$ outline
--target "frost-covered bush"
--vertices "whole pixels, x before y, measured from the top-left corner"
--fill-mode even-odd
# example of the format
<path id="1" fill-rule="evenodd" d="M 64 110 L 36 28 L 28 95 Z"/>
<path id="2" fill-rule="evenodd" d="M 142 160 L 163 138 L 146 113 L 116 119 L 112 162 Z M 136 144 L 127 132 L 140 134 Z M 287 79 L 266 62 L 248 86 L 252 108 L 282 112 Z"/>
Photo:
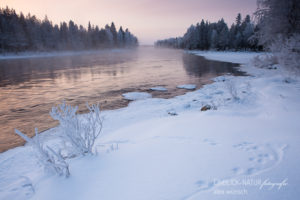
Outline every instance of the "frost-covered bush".
<path id="1" fill-rule="evenodd" d="M 278 39 L 274 42 L 272 44 L 270 48 L 271 50 L 277 58 L 280 65 L 285 67 L 291 70 L 296 70 L 299 74 L 300 68 L 300 34 L 294 34 L 294 35 L 288 38 L 278 37 Z"/>
<path id="2" fill-rule="evenodd" d="M 36 149 L 39 154 L 39 159 L 44 166 L 49 170 L 52 171 L 61 176 L 69 177 L 70 173 L 69 170 L 69 166 L 61 154 L 61 151 L 57 152 L 55 152 L 52 148 L 48 147 L 49 146 L 44 147 L 39 138 L 38 130 L 36 127 L 35 132 L 35 137 L 31 138 L 27 136 L 21 132 L 19 130 L 15 129 L 15 133 L 17 134 L 30 144 Z"/>
<path id="3" fill-rule="evenodd" d="M 234 101 L 240 100 L 239 96 L 238 95 L 237 89 L 234 82 L 230 80 L 229 79 L 226 83 L 226 86 L 229 92 L 229 93 Z"/>
<path id="4" fill-rule="evenodd" d="M 281 36 L 278 36 L 276 40 L 274 40 L 272 44 L 269 45 L 269 48 L 272 53 L 265 54 L 263 55 L 259 55 L 253 58 L 252 62 L 256 67 L 263 68 L 274 69 L 277 63 L 278 64 L 294 72 L 300 73 L 300 34 L 296 34 L 291 37 L 287 39 Z"/>
<path id="5" fill-rule="evenodd" d="M 92 153 L 93 148 L 96 138 L 100 135 L 102 128 L 102 119 L 100 115 L 100 110 L 98 105 L 94 105 L 90 106 L 87 103 L 87 106 L 89 113 L 79 116 L 76 113 L 78 107 L 74 107 L 67 105 L 64 102 L 57 107 L 53 107 L 50 113 L 52 118 L 59 121 L 63 139 L 70 144 L 74 152 L 75 153 L 83 155 L 87 153 Z"/>
<path id="6" fill-rule="evenodd" d="M 272 68 L 272 66 L 278 63 L 277 57 L 272 54 L 265 54 L 263 55 L 259 55 L 254 57 L 252 60 L 253 65 L 260 68 Z"/>

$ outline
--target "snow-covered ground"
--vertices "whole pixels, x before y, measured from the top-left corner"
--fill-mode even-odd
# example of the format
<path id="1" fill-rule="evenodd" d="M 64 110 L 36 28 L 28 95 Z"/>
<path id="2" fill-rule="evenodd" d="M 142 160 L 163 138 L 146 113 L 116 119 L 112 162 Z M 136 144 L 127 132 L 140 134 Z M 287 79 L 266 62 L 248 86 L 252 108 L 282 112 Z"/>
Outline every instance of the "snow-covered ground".
<path id="1" fill-rule="evenodd" d="M 200 89 L 171 99 L 150 98 L 131 102 L 128 107 L 116 110 L 103 112 L 104 119 L 104 129 L 96 144 L 97 155 L 68 159 L 71 175 L 68 179 L 48 174 L 39 163 L 30 145 L 15 148 L 0 154 L 0 199 L 35 199 L 39 200 L 80 199 L 132 200 L 189 199 L 273 199 L 297 199 L 300 195 L 300 175 L 299 171 L 300 159 L 299 135 L 300 125 L 300 80 L 280 68 L 273 70 L 254 68 L 248 61 L 257 54 L 249 53 L 193 52 L 206 58 L 245 64 L 240 68 L 251 76 L 237 77 L 227 76 L 217 77 L 214 83 L 207 85 Z M 59 126 L 42 134 L 42 139 L 52 147 L 59 146 Z M 200 109 L 208 104 L 212 109 L 204 112 Z"/>
<path id="2" fill-rule="evenodd" d="M 220 51 L 190 51 L 190 53 L 192 53 L 196 55 L 203 56 L 208 59 L 234 63 L 241 64 L 248 64 L 252 59 L 254 57 L 262 54 L 263 53 L 251 52 L 234 52 L 228 51 L 224 52 Z"/>

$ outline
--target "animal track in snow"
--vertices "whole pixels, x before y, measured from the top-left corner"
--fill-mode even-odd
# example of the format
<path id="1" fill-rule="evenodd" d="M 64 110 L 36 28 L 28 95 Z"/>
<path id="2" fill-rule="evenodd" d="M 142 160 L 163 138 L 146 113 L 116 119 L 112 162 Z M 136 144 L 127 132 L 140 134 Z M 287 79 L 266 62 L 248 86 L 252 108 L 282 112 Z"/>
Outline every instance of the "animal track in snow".
<path id="1" fill-rule="evenodd" d="M 232 170 L 235 174 L 239 175 L 243 173 L 243 170 L 241 168 L 237 167 L 233 168 Z"/>
<path id="2" fill-rule="evenodd" d="M 197 181 L 196 183 L 199 188 L 199 190 L 197 191 L 207 190 L 213 187 L 214 185 L 214 183 L 212 182 L 208 182 L 201 180 Z"/>
<path id="3" fill-rule="evenodd" d="M 241 176 L 246 176 L 255 175 L 269 170 L 280 163 L 283 157 L 284 151 L 288 145 L 282 145 L 280 146 L 268 144 L 258 144 L 247 142 L 243 142 L 231 146 L 239 151 L 244 151 L 248 156 L 248 163 L 246 163 L 246 167 L 242 167 L 236 166 L 232 168 L 233 176 L 225 178 L 222 178 L 222 180 L 230 179 Z M 196 199 L 197 195 L 204 191 L 213 189 L 216 183 L 202 180 L 200 180 L 195 183 L 197 186 L 199 188 L 192 193 L 184 197 L 183 200 Z M 204 139 L 203 142 L 213 145 L 218 144 L 212 140 L 208 139 Z"/>
<path id="4" fill-rule="evenodd" d="M 14 182 L 10 183 L 6 183 L 4 184 L 0 183 L 1 186 L 0 191 L 1 192 L 11 191 L 11 194 L 15 194 L 16 196 L 22 194 L 27 198 L 29 199 L 35 192 L 35 190 L 29 178 L 24 176 L 20 176 L 22 177 L 16 177 L 16 179 L 12 180 Z"/>
<path id="5" fill-rule="evenodd" d="M 213 146 L 217 145 L 218 143 L 213 140 L 207 138 L 203 140 L 203 142 Z"/>
<path id="6" fill-rule="evenodd" d="M 262 144 L 260 145 L 252 143 L 247 142 L 243 142 L 238 144 L 233 145 L 234 148 L 247 152 L 249 155 L 248 159 L 249 163 L 248 167 L 245 168 L 235 167 L 231 170 L 237 175 L 250 175 L 257 174 L 270 169 L 275 166 L 279 163 L 281 162 L 286 145 L 281 145 L 283 146 L 278 147 L 274 145 L 266 144 Z"/>
<path id="7" fill-rule="evenodd" d="M 182 198 L 184 200 L 193 199 L 193 197 L 194 197 L 201 192 L 204 191 L 208 190 L 214 187 L 214 182 L 207 182 L 203 180 L 200 180 L 195 183 L 198 187 L 198 189 L 194 192 L 193 193 L 186 196 Z"/>

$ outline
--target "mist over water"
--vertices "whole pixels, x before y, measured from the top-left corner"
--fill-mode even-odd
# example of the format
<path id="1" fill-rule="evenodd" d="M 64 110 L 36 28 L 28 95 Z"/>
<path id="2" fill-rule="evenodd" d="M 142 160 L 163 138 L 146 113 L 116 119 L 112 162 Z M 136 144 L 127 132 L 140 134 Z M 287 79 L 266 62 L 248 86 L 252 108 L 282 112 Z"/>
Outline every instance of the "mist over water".
<path id="1" fill-rule="evenodd" d="M 169 49 L 163 49 L 151 47 L 140 47 L 135 49 L 117 50 L 105 50 L 92 52 L 76 53 L 72 55 L 57 56 L 41 58 L 14 59 L 8 60 L 0 60 L 0 152 L 21 144 L 23 141 L 14 134 L 14 127 L 32 136 L 36 126 L 41 131 L 53 127 L 58 124 L 48 115 L 51 107 L 60 103 L 64 100 L 69 104 L 74 105 L 79 105 L 79 112 L 85 112 L 85 103 L 100 103 L 102 110 L 121 108 L 127 105 L 129 101 L 122 99 L 122 93 L 137 91 L 150 92 L 153 97 L 165 98 L 169 98 L 186 93 L 188 91 L 181 89 L 177 89 L 176 86 L 182 84 L 196 84 L 198 89 L 205 84 L 210 83 L 212 78 L 223 74 L 244 75 L 238 69 L 236 64 L 212 61 L 208 61 L 201 57 L 189 54 L 181 50 Z M 168 88 L 168 92 L 151 91 L 150 87 L 161 86 Z"/>

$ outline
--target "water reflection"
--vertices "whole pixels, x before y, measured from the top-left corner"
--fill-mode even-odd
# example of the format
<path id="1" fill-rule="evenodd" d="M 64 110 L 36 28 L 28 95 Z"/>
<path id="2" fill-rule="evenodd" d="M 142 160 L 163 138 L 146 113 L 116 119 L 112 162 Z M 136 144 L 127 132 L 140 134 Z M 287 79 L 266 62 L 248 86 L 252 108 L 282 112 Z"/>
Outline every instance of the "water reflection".
<path id="1" fill-rule="evenodd" d="M 22 143 L 21 139 L 13 134 L 13 129 L 17 128 L 26 133 L 32 135 L 34 131 L 34 127 L 44 130 L 56 125 L 56 122 L 51 119 L 48 113 L 52 106 L 58 104 L 64 100 L 71 105 L 79 105 L 79 112 L 85 112 L 85 102 L 95 103 L 100 102 L 102 109 L 113 109 L 125 106 L 129 103 L 122 98 L 121 94 L 125 92 L 138 91 L 146 91 L 151 92 L 154 97 L 170 98 L 185 93 L 185 90 L 176 89 L 176 85 L 189 83 L 195 84 L 199 87 L 211 81 L 210 79 L 218 75 L 225 73 L 242 74 L 236 69 L 237 65 L 228 63 L 209 61 L 194 55 L 187 54 L 180 50 L 168 49 L 156 49 L 152 47 L 142 47 L 135 50 L 125 50 L 90 52 L 81 54 L 43 58 L 18 59 L 14 60 L 0 60 L 0 151 L 2 151 Z M 168 88 L 168 92 L 153 92 L 148 89 L 158 85 Z"/>
<path id="2" fill-rule="evenodd" d="M 208 60 L 203 57 L 199 56 L 196 56 L 188 53 L 184 53 L 182 57 L 183 65 L 185 69 L 189 76 L 193 76 L 200 77 L 206 76 L 209 74 L 213 74 L 214 76 L 223 74 L 228 73 L 236 75 L 245 75 L 245 73 L 241 71 L 239 71 L 238 67 L 239 65 L 237 64 L 222 62 Z"/>
<path id="3" fill-rule="evenodd" d="M 36 83 L 44 81 L 48 81 L 50 79 L 57 79 L 63 76 L 69 80 L 80 79 L 83 73 L 95 74 L 100 73 L 107 73 L 105 74 L 116 76 L 119 69 L 122 74 L 123 70 L 112 66 L 109 70 L 100 70 L 97 68 L 92 68 L 99 64 L 107 66 L 116 65 L 122 63 L 127 62 L 135 58 L 136 55 L 135 50 L 129 50 L 107 51 L 109 50 L 95 53 L 94 52 L 75 55 L 63 56 L 40 58 L 18 59 L 10 60 L 0 60 L 0 87 L 3 87 L 7 85 L 14 85 L 26 82 L 30 82 L 32 80 L 36 81 Z"/>

